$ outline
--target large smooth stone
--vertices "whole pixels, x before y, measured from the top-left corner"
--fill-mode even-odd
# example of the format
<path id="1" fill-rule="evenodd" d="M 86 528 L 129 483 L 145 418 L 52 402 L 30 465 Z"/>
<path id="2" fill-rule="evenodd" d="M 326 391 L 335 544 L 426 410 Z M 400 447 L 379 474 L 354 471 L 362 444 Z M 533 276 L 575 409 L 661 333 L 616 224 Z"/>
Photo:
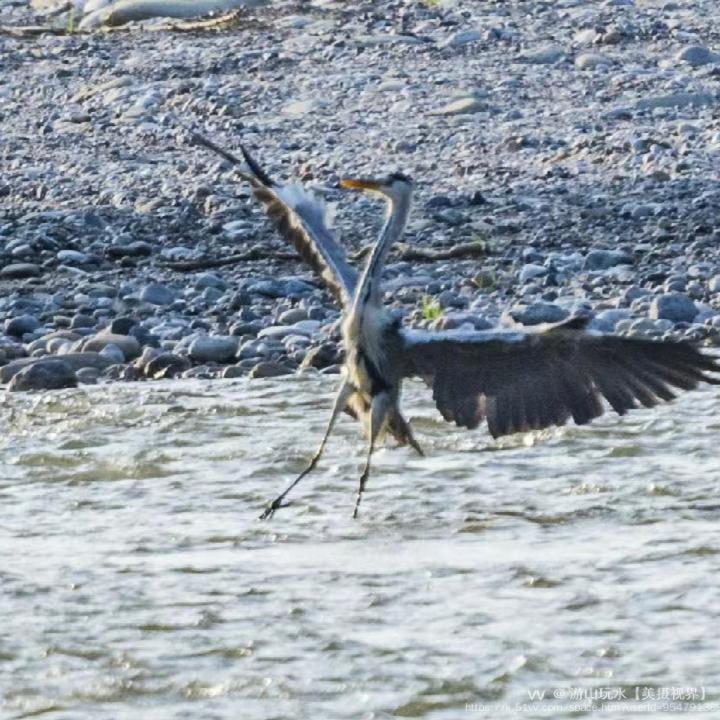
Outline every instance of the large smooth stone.
<path id="1" fill-rule="evenodd" d="M 140 355 L 141 347 L 137 338 L 131 335 L 127 335 L 105 332 L 101 332 L 87 339 L 83 345 L 83 350 L 91 352 L 100 352 L 108 345 L 113 345 L 119 348 L 122 352 L 126 361 L 132 360 Z"/>
<path id="2" fill-rule="evenodd" d="M 23 368 L 15 374 L 9 385 L 8 390 L 12 392 L 18 391 L 47 390 L 77 387 L 77 379 L 74 371 L 66 362 L 54 358 L 50 359 L 43 358 L 38 362 L 33 363 Z"/>
<path id="3" fill-rule="evenodd" d="M 237 351 L 238 343 L 237 338 L 232 336 L 201 336 L 193 340 L 188 351 L 191 358 L 196 361 L 201 362 L 205 362 L 212 361 L 220 363 L 227 362 L 233 359 Z"/>
<path id="4" fill-rule="evenodd" d="M 111 360 L 97 353 L 91 352 L 72 352 L 60 356 L 56 356 L 52 358 L 45 357 L 37 358 L 22 358 L 13 361 L 4 366 L 0 367 L 0 383 L 7 383 L 11 381 L 14 376 L 24 368 L 35 363 L 51 359 L 58 359 L 65 363 L 75 372 L 79 369 L 85 367 L 92 367 L 103 370 L 113 364 Z"/>

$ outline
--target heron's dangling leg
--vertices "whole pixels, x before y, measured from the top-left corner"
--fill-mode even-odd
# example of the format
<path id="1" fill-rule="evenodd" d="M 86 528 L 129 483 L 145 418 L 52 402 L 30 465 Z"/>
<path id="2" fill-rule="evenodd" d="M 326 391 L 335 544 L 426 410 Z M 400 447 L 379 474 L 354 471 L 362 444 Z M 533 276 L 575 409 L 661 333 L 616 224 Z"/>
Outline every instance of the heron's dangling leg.
<path id="1" fill-rule="evenodd" d="M 389 429 L 400 445 L 409 444 L 423 458 L 425 454 L 414 436 L 410 423 L 402 416 L 398 409 L 391 411 L 389 422 Z"/>
<path id="2" fill-rule="evenodd" d="M 337 417 L 344 408 L 349 398 L 355 390 L 352 387 L 347 381 L 343 381 L 335 399 L 330 419 L 325 433 L 317 450 L 307 466 L 293 482 L 274 500 L 269 504 L 261 515 L 259 519 L 268 519 L 274 514 L 277 509 L 284 507 L 283 500 L 292 489 L 307 475 L 314 469 L 320 459 Z"/>
<path id="3" fill-rule="evenodd" d="M 368 428 L 369 442 L 369 447 L 365 465 L 362 474 L 360 478 L 356 501 L 353 513 L 353 518 L 357 518 L 359 507 L 368 477 L 370 473 L 371 461 L 376 441 L 387 419 L 389 409 L 391 404 L 389 394 L 382 392 L 372 398 L 369 414 L 369 424 Z"/>
<path id="4" fill-rule="evenodd" d="M 408 426 L 408 441 L 411 446 L 421 457 L 425 457 L 425 454 L 421 447 L 417 441 L 409 425 Z"/>

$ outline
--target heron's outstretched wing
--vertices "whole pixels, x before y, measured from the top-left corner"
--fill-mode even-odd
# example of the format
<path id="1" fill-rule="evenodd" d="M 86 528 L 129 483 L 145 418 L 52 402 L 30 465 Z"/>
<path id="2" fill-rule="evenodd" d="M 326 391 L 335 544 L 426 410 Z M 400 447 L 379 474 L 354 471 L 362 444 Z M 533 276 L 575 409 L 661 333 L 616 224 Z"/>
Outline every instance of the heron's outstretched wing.
<path id="1" fill-rule="evenodd" d="M 357 272 L 348 264 L 344 250 L 337 242 L 327 227 L 325 220 L 326 210 L 323 202 L 314 194 L 298 184 L 281 186 L 276 184 L 266 185 L 257 180 L 252 183 L 254 196 L 265 208 L 266 212 L 276 226 L 281 236 L 291 243 L 303 259 L 324 282 L 335 298 L 345 307 L 351 304 L 357 282 Z"/>
<path id="2" fill-rule="evenodd" d="M 343 248 L 338 244 L 326 224 L 326 208 L 322 200 L 310 191 L 298 184 L 281 185 L 273 181 L 241 144 L 242 154 L 250 172 L 239 171 L 240 175 L 252 186 L 254 196 L 261 203 L 283 237 L 294 246 L 302 258 L 323 280 L 333 295 L 343 306 L 350 305 L 357 281 L 357 272 L 349 265 Z M 183 125 L 197 142 L 204 145 L 234 164 L 242 164 L 237 157 L 194 130 Z"/>
<path id="3" fill-rule="evenodd" d="M 492 437 L 565 423 L 571 416 L 577 424 L 584 424 L 603 413 L 602 396 L 619 415 L 640 404 L 649 407 L 675 398 L 674 389 L 688 390 L 703 382 L 720 383 L 707 372 L 720 372 L 720 364 L 688 342 L 666 342 L 589 333 L 584 329 L 588 320 L 577 318 L 538 330 L 457 331 L 429 332 L 402 330 L 406 376 L 421 376 L 432 387 L 434 400 L 444 419 L 474 429 L 485 417 Z"/>

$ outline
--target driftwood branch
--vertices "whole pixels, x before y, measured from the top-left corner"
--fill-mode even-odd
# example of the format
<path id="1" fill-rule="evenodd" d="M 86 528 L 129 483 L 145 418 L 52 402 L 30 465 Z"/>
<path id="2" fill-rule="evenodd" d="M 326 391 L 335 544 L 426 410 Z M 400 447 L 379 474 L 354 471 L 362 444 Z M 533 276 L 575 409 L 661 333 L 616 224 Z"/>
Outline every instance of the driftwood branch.
<path id="1" fill-rule="evenodd" d="M 164 24 L 153 27 L 152 29 L 160 31 L 171 31 L 180 33 L 187 32 L 192 32 L 200 30 L 211 30 L 224 28 L 230 25 L 236 21 L 241 17 L 241 10 L 234 10 L 219 16 L 206 19 L 182 21 Z"/>
<path id="2" fill-rule="evenodd" d="M 165 263 L 166 267 L 177 271 L 186 272 L 214 268 L 246 261 L 253 261 L 265 259 L 294 260 L 300 260 L 299 256 L 293 253 L 284 252 L 272 250 L 265 250 L 256 246 L 243 253 L 239 253 L 219 258 L 201 258 L 197 260 L 183 261 L 174 261 Z"/>
<path id="3" fill-rule="evenodd" d="M 396 243 L 394 247 L 396 260 L 402 261 L 429 262 L 454 259 L 466 259 L 474 257 L 483 257 L 488 255 L 488 250 L 482 242 L 469 242 L 438 250 L 416 246 L 405 243 Z M 368 245 L 352 256 L 353 261 L 362 261 L 370 252 L 373 245 Z"/>
<path id="4" fill-rule="evenodd" d="M 268 250 L 256 246 L 243 253 L 239 253 L 220 258 L 201 258 L 197 260 L 185 261 L 174 261 L 165 263 L 165 267 L 182 272 L 202 270 L 230 265 L 242 262 L 269 259 L 291 261 L 297 261 L 301 259 L 296 253 Z M 443 250 L 435 250 L 412 246 L 405 243 L 397 243 L 394 247 L 394 255 L 397 260 L 403 261 L 429 262 L 453 259 L 462 259 L 487 256 L 487 251 L 482 243 L 473 242 L 460 244 Z M 361 260 L 369 254 L 370 245 L 353 254 L 352 259 L 356 261 Z"/>
<path id="5" fill-rule="evenodd" d="M 476 257 L 484 257 L 488 255 L 488 250 L 484 243 L 475 241 L 467 243 L 461 243 L 445 249 L 438 250 L 405 244 L 395 246 L 400 250 L 399 259 L 408 261 L 429 262 L 454 259 L 466 259 Z"/>
<path id="6" fill-rule="evenodd" d="M 26 26 L 0 25 L 0 34 L 9 35 L 15 37 L 28 37 L 37 36 L 45 34 L 60 35 L 70 34 L 67 28 L 55 26 Z"/>
<path id="7" fill-rule="evenodd" d="M 34 37 L 44 35 L 83 35 L 93 30 L 96 26 L 93 20 L 86 22 L 84 18 L 78 26 L 72 28 L 55 25 L 0 25 L 0 35 L 8 35 L 14 37 Z M 241 10 L 231 10 L 219 16 L 202 19 L 192 19 L 184 21 L 166 23 L 148 27 L 147 30 L 158 31 L 191 32 L 202 30 L 210 30 L 222 28 L 235 22 L 241 17 Z M 113 30 L 122 29 L 123 25 L 106 25 L 105 30 Z M 95 12 L 98 13 L 109 12 L 108 7 Z M 92 12 L 88 17 L 96 15 Z"/>

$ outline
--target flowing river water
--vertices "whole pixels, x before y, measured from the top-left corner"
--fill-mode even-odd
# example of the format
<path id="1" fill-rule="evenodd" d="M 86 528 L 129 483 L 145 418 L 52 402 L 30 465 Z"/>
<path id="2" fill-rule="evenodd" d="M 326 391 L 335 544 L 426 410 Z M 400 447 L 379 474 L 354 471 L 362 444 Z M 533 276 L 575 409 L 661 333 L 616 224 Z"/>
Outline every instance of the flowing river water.
<path id="1" fill-rule="evenodd" d="M 267 523 L 256 520 L 264 504 L 302 468 L 324 429 L 334 387 L 333 378 L 315 376 L 267 381 L 181 381 L 91 387 L 39 395 L 7 394 L 0 405 L 0 583 L 0 717 L 85 720 L 241 718 L 247 720 L 423 717 L 433 720 L 467 718 L 648 717 L 648 702 L 657 699 L 689 705 L 655 708 L 667 718 L 698 710 L 717 718 L 720 705 L 720 538 L 719 396 L 714 388 L 699 390 L 656 410 L 603 418 L 586 428 L 571 427 L 493 442 L 484 431 L 466 432 L 443 423 L 421 385 L 409 384 L 403 404 L 429 457 L 394 448 L 379 450 L 358 521 L 350 518 L 364 448 L 353 420 L 342 418 L 318 471 L 297 488 L 295 503 Z M 602 701 L 627 698 L 624 712 L 609 714 Z"/>

